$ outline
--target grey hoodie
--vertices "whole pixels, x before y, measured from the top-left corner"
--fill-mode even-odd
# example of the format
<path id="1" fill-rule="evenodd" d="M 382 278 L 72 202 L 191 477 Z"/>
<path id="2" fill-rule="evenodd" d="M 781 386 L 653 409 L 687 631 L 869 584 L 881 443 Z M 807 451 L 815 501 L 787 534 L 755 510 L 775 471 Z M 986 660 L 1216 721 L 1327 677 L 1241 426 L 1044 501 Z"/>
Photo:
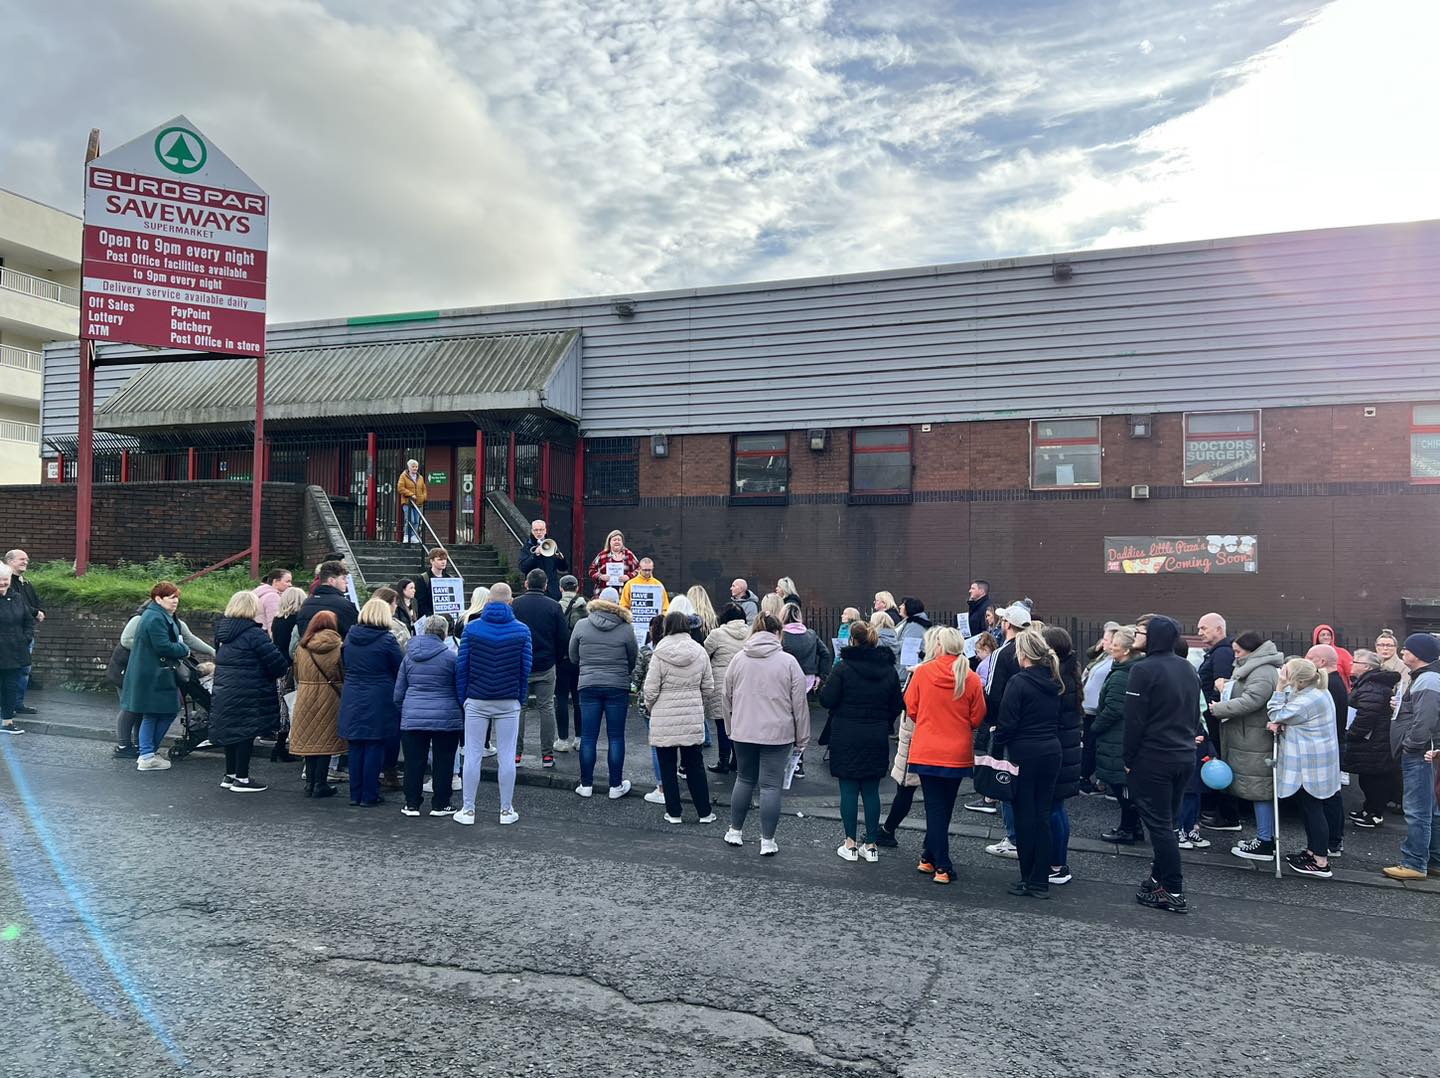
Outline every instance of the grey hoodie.
<path id="1" fill-rule="evenodd" d="M 615 603 L 602 599 L 589 600 L 587 617 L 576 625 L 569 642 L 569 659 L 578 669 L 578 687 L 582 690 L 586 688 L 612 688 L 630 691 L 630 673 L 636 662 L 638 647 L 629 612 Z"/>

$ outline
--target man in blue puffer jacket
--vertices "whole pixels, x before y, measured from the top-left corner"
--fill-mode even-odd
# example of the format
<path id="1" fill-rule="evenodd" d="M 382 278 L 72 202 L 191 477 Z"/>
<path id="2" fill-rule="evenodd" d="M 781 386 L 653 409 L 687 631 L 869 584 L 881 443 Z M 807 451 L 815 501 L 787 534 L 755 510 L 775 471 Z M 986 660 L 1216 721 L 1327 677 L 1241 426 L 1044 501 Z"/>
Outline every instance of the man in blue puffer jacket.
<path id="1" fill-rule="evenodd" d="M 405 797 L 404 816 L 419 816 L 423 798 L 423 778 L 428 757 L 433 752 L 433 788 L 431 816 L 453 816 L 451 778 L 464 720 L 462 708 L 456 692 L 456 654 L 447 649 L 448 622 L 442 615 L 422 618 L 409 645 L 395 685 L 394 700 L 401 709 L 401 736 L 406 764 L 404 779 Z"/>
<path id="2" fill-rule="evenodd" d="M 497 745 L 501 811 L 500 824 L 512 824 L 520 819 L 512 804 L 515 779 L 514 755 L 519 729 L 520 709 L 527 695 L 533 655 L 530 629 L 516 618 L 511 608 L 512 590 L 506 582 L 495 583 L 479 617 L 468 622 L 462 635 L 455 670 L 455 691 L 465 710 L 465 753 L 462 776 L 463 808 L 452 817 L 458 824 L 473 825 L 475 821 L 475 794 L 478 785 L 487 724 L 494 722 Z"/>

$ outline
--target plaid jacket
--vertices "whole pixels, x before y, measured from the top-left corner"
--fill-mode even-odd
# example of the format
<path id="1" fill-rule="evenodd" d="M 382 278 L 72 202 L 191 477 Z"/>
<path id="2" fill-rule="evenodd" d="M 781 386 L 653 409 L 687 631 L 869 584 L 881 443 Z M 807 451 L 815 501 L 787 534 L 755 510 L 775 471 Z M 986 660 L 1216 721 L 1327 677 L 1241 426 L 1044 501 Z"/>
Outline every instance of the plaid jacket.
<path id="1" fill-rule="evenodd" d="M 1276 775 L 1278 797 L 1288 797 L 1303 788 L 1317 799 L 1326 799 L 1340 789 L 1339 753 L 1334 705 L 1327 690 L 1313 687 L 1298 693 L 1288 688 L 1275 693 L 1267 704 L 1268 721 L 1284 726 L 1279 739 L 1279 760 Z"/>

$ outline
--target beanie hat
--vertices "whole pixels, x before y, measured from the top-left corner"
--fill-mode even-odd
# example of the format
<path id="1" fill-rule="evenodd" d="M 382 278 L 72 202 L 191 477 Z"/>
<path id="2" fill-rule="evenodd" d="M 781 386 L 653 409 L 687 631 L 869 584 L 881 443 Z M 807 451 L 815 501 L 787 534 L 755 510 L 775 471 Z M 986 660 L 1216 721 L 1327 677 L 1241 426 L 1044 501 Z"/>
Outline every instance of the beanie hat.
<path id="1" fill-rule="evenodd" d="M 1440 659 L 1440 638 L 1428 633 L 1414 633 L 1405 639 L 1403 647 L 1427 664 L 1433 663 Z"/>
<path id="2" fill-rule="evenodd" d="M 600 592 L 600 599 L 614 603 L 618 603 L 620 598 L 619 592 L 614 587 L 606 587 Z"/>

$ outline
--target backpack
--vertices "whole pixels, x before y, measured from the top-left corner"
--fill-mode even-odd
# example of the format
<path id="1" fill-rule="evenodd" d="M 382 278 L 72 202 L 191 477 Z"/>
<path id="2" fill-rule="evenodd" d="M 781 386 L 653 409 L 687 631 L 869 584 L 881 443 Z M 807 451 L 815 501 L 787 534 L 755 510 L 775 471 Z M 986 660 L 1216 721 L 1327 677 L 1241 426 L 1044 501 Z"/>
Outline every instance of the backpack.
<path id="1" fill-rule="evenodd" d="M 123 688 L 125 673 L 131 653 L 130 649 L 118 644 L 113 650 L 106 671 L 106 680 L 118 689 Z"/>

